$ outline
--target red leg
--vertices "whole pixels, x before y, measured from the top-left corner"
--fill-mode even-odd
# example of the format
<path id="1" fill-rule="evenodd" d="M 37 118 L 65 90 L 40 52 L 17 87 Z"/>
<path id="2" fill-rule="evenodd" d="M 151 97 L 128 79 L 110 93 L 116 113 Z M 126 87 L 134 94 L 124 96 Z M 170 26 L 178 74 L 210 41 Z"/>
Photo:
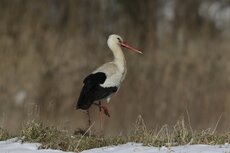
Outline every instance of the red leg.
<path id="1" fill-rule="evenodd" d="M 99 107 L 99 111 L 101 112 L 101 108 L 102 108 L 105 115 L 109 117 L 110 117 L 109 111 L 107 107 L 105 106 L 101 106 L 100 104 L 94 103 L 95 105 Z"/>
<path id="2" fill-rule="evenodd" d="M 102 108 L 104 112 L 105 115 L 109 117 L 110 117 L 109 111 L 107 107 L 106 106 L 102 106 Z"/>
<path id="3" fill-rule="evenodd" d="M 100 100 L 99 103 L 99 112 L 100 122 L 100 126 L 102 130 L 102 112 L 101 107 L 102 109 L 101 102 Z"/>

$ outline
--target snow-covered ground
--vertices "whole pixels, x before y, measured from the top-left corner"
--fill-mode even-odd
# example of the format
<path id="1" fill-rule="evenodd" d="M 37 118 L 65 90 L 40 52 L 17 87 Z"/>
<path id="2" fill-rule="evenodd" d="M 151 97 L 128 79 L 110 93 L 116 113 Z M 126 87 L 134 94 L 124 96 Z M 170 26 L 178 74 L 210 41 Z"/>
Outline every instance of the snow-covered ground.
<path id="1" fill-rule="evenodd" d="M 63 153 L 62 151 L 58 150 L 46 149 L 42 149 L 38 150 L 38 147 L 41 145 L 38 143 L 23 143 L 22 145 L 21 141 L 18 141 L 17 138 L 12 138 L 14 139 L 10 139 L 6 141 L 0 141 L 0 153 Z"/>
<path id="2" fill-rule="evenodd" d="M 207 145 L 187 145 L 183 146 L 167 147 L 152 147 L 142 146 L 141 144 L 133 143 L 128 143 L 126 144 L 117 146 L 113 146 L 98 148 L 87 150 L 80 153 L 230 153 L 230 144 L 220 145 L 213 145 L 215 146 Z M 41 145 L 37 143 L 25 143 L 21 144 L 15 137 L 15 139 L 11 139 L 6 141 L 0 141 L 0 153 L 65 153 L 59 150 L 45 149 L 38 150 L 37 148 Z"/>
<path id="3" fill-rule="evenodd" d="M 184 146 L 166 147 L 152 147 L 142 146 L 141 144 L 133 143 L 129 143 L 127 144 L 116 146 L 112 146 L 100 148 L 97 148 L 89 150 L 84 151 L 81 153 L 230 153 L 230 146 L 229 144 L 223 145 L 217 145 L 213 146 L 207 145 L 188 145 Z"/>

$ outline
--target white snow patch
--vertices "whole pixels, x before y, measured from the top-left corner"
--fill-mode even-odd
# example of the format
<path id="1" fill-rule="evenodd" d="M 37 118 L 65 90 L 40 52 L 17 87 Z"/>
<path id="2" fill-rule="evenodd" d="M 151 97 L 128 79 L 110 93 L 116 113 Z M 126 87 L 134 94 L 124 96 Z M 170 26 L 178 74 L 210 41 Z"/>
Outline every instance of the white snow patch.
<path id="1" fill-rule="evenodd" d="M 84 151 L 80 153 L 229 153 L 230 151 L 230 144 L 220 145 L 212 145 L 214 146 L 208 145 L 187 145 L 183 146 L 165 147 L 154 147 L 142 146 L 141 144 L 135 143 L 128 143 L 126 144 L 117 146 L 113 146 L 98 148 L 93 149 Z"/>
<path id="2" fill-rule="evenodd" d="M 12 138 L 14 139 L 10 139 L 5 141 L 0 141 L 0 153 L 65 153 L 62 151 L 58 150 L 46 149 L 42 149 L 38 150 L 38 147 L 42 144 L 36 143 L 21 143 L 21 141 L 16 138 Z"/>
<path id="3" fill-rule="evenodd" d="M 142 146 L 142 144 L 138 143 L 129 143 L 125 144 L 116 146 L 111 146 L 99 148 L 96 148 L 88 150 L 83 151 L 80 153 L 230 153 L 230 144 L 218 145 L 186 145 L 182 146 L 166 147 L 154 147 Z M 43 149 L 37 150 L 40 145 L 39 143 L 23 143 L 22 145 L 21 141 L 16 138 L 12 139 L 10 139 L 6 141 L 0 141 L 0 153 L 64 153 L 63 151 L 57 150 L 47 149 Z"/>

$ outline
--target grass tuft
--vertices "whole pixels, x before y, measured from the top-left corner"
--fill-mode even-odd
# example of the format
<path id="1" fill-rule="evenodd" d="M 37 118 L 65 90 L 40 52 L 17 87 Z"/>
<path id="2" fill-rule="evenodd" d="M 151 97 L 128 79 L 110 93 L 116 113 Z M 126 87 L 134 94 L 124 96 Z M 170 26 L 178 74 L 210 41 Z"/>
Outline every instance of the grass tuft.
<path id="1" fill-rule="evenodd" d="M 0 128 L 0 141 L 6 140 L 12 137 L 6 129 L 4 129 Z"/>
<path id="2" fill-rule="evenodd" d="M 66 131 L 60 130 L 55 127 L 46 125 L 41 123 L 30 122 L 25 125 L 20 135 L 24 139 L 21 141 L 26 142 L 35 142 L 43 144 L 38 148 L 42 149 L 46 149 L 49 148 L 62 150 L 65 151 L 73 151 L 78 152 L 84 150 L 93 148 L 106 146 L 111 145 L 116 145 L 125 143 L 124 139 L 120 137 L 113 137 L 105 138 L 101 136 L 93 135 L 81 135 L 83 134 L 73 135 L 69 134 L 68 131 Z M 80 131 L 86 131 L 84 130 L 80 129 L 82 130 Z"/>
<path id="3" fill-rule="evenodd" d="M 30 122 L 26 124 L 20 134 L 23 139 L 22 142 L 35 142 L 43 144 L 39 148 L 45 149 L 49 148 L 62 150 L 65 151 L 71 151 L 78 152 L 89 149 L 94 148 L 106 146 L 123 144 L 128 142 L 132 142 L 143 143 L 143 145 L 160 147 L 161 146 L 170 146 L 192 144 L 207 144 L 212 145 L 230 143 L 230 132 L 226 132 L 221 134 L 216 134 L 210 129 L 204 130 L 199 132 L 197 131 L 192 131 L 191 126 L 186 125 L 184 119 L 179 120 L 172 128 L 167 125 L 165 125 L 161 128 L 157 130 L 155 129 L 148 129 L 145 124 L 143 119 L 140 115 L 136 122 L 133 130 L 131 130 L 129 134 L 121 136 L 109 137 L 105 137 L 95 134 L 91 134 L 90 130 L 93 125 L 87 130 L 83 129 L 78 130 L 76 135 L 72 135 L 67 131 L 59 130 L 58 128 L 40 123 Z M 6 130 L 0 129 L 0 140 L 5 140 L 10 138 L 10 134 Z"/>
<path id="4" fill-rule="evenodd" d="M 68 148 L 69 140 L 69 136 L 67 131 L 63 131 L 59 130 L 55 127 L 46 125 L 42 123 L 40 123 L 30 122 L 26 124 L 21 132 L 21 137 L 23 137 L 23 142 L 37 142 L 43 144 L 39 147 L 43 149 L 51 148 L 63 150 L 67 150 Z"/>

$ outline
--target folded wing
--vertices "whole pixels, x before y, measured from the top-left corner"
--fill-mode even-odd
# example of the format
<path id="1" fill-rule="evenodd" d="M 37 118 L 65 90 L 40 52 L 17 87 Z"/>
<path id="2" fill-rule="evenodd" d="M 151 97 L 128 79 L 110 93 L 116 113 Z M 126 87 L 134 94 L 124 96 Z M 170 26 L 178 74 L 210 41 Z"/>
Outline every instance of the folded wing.
<path id="1" fill-rule="evenodd" d="M 77 104 L 76 109 L 88 109 L 93 103 L 95 101 L 103 99 L 107 97 L 113 93 L 117 91 L 117 87 L 101 87 L 100 84 L 102 84 L 105 82 L 106 78 L 106 74 L 102 72 L 96 72 L 98 73 L 91 74 L 85 78 L 83 82 L 84 84 L 84 85 L 80 94 Z"/>

